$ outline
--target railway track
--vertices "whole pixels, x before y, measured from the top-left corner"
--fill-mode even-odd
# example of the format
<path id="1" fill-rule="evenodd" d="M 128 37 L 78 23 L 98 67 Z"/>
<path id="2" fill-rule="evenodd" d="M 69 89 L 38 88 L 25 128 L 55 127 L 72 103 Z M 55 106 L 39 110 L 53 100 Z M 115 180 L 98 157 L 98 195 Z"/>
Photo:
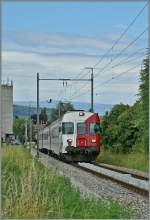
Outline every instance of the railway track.
<path id="1" fill-rule="evenodd" d="M 115 171 L 111 169 L 107 168 L 101 167 L 102 166 L 96 163 L 77 163 L 79 164 L 75 165 L 77 167 L 93 174 L 104 178 L 109 179 L 116 182 L 124 187 L 128 188 L 128 189 L 138 193 L 144 196 L 148 197 L 149 195 L 149 180 L 146 176 L 146 178 L 137 175 L 135 176 L 131 174 L 126 172 L 126 173 L 121 170 L 116 169 Z"/>
<path id="2" fill-rule="evenodd" d="M 133 172 L 129 172 L 129 169 L 128 171 L 123 168 L 119 169 L 119 167 L 112 166 L 107 164 L 99 164 L 95 162 L 91 163 L 70 163 L 70 166 L 73 166 L 77 168 L 85 171 L 92 174 L 92 175 L 96 175 L 97 177 L 101 177 L 107 179 L 108 179 L 130 190 L 140 194 L 147 197 L 149 196 L 149 180 L 148 175 L 140 174 Z M 45 154 L 40 152 L 40 156 L 45 155 Z M 67 163 L 68 162 L 62 161 L 60 162 L 65 163 Z M 55 159 L 59 160 L 60 161 L 56 156 Z M 35 152 L 35 149 L 32 150 Z"/>
<path id="3" fill-rule="evenodd" d="M 149 176 L 148 173 L 147 173 L 133 169 L 131 169 L 123 167 L 113 165 L 102 163 L 92 162 L 91 164 L 104 168 L 115 171 L 121 173 L 125 174 L 129 174 L 134 177 L 138 179 L 149 180 Z"/>

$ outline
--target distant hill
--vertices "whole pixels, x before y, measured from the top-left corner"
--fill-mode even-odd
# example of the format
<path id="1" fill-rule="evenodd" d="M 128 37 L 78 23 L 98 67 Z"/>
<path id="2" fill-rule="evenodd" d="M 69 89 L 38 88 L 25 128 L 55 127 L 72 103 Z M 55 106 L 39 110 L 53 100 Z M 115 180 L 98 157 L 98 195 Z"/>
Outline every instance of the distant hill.
<path id="1" fill-rule="evenodd" d="M 15 102 L 14 105 L 14 115 L 19 115 L 24 117 L 25 116 L 27 117 L 29 113 L 29 107 L 27 106 L 31 105 L 31 114 L 37 113 L 36 112 L 36 102 L 30 101 L 32 102 Z M 109 104 L 94 104 L 94 111 L 96 112 L 101 116 L 103 116 L 104 115 L 106 111 L 110 111 L 112 109 L 113 105 Z M 55 108 L 58 102 L 54 101 L 51 103 L 47 103 L 46 101 L 42 101 L 41 100 L 40 105 L 41 108 L 46 107 L 48 112 L 48 115 L 50 115 L 53 108 Z M 75 108 L 76 109 L 89 110 L 90 108 L 90 103 L 72 102 L 72 103 Z"/>
<path id="2" fill-rule="evenodd" d="M 37 113 L 37 111 L 36 107 L 30 107 L 30 108 L 29 110 L 29 105 L 18 105 L 14 104 L 13 107 L 13 113 L 14 117 L 16 116 L 26 118 L 28 118 L 30 113 L 30 115 L 35 114 Z M 52 110 L 53 109 L 47 108 L 47 113 L 48 117 L 50 117 Z"/>
<path id="3" fill-rule="evenodd" d="M 94 104 L 94 111 L 96 112 L 101 116 L 103 116 L 104 115 L 106 111 L 110 111 L 111 110 L 113 106 L 110 104 Z M 75 102 L 77 103 L 73 103 L 74 107 L 77 109 L 89 110 L 90 108 L 90 104 L 88 103 L 83 103 Z"/>

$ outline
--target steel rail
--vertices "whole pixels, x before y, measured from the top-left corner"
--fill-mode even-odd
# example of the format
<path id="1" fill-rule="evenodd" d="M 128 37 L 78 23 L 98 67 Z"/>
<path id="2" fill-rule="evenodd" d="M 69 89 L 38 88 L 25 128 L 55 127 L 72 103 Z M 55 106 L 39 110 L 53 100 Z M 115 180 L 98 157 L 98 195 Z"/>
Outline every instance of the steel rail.
<path id="1" fill-rule="evenodd" d="M 109 176 L 106 174 L 101 173 L 90 169 L 85 167 L 81 167 L 81 166 L 77 164 L 73 166 L 79 167 L 78 168 L 86 171 L 98 177 L 102 177 L 106 179 L 113 181 L 111 182 L 115 182 L 117 183 L 125 188 L 126 188 L 139 194 L 146 197 L 149 197 L 149 190 L 142 188 L 126 182 L 123 181 L 125 180 L 122 180 L 118 179 L 113 176 Z"/>
<path id="2" fill-rule="evenodd" d="M 127 168 L 113 165 L 103 163 L 93 162 L 91 164 L 101 167 L 105 168 L 106 169 L 107 169 L 121 173 L 125 174 L 129 174 L 134 177 L 138 179 L 147 180 L 149 180 L 149 176 L 148 173 L 147 173 L 140 171 Z"/>

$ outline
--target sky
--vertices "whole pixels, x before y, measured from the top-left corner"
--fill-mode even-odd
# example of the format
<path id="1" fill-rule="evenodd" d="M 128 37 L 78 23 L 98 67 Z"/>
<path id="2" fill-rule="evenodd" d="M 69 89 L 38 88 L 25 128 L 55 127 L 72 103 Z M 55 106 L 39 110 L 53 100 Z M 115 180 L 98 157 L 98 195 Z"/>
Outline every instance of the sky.
<path id="1" fill-rule="evenodd" d="M 146 54 L 146 49 L 148 45 L 148 32 L 146 29 L 148 26 L 148 7 L 145 8 L 135 22 L 121 39 L 110 51 L 105 57 L 103 55 L 111 48 L 114 43 L 133 20 L 142 8 L 145 6 L 146 2 L 132 2 L 57 2 L 2 2 L 2 78 L 5 82 L 9 79 L 14 81 L 14 101 L 36 101 L 36 73 L 39 72 L 41 78 L 83 78 L 90 79 L 90 71 L 84 67 L 92 67 L 97 63 L 94 73 L 94 103 L 111 104 L 121 103 L 133 104 L 137 98 L 139 83 L 139 72 L 141 68 L 142 61 Z M 79 82 L 69 82 L 64 87 L 62 81 L 40 81 L 40 100 L 44 101 L 50 98 L 54 100 L 86 102 L 90 102 L 90 83 L 85 81 Z M 133 43 L 130 43 L 135 39 L 141 34 L 138 40 Z"/>

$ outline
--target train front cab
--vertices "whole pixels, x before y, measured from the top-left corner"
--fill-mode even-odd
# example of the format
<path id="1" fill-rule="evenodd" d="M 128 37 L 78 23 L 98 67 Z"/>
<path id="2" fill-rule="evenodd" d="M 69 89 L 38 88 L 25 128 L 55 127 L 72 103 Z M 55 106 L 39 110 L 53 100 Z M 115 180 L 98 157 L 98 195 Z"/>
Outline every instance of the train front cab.
<path id="1" fill-rule="evenodd" d="M 91 113 L 87 116 L 88 115 L 84 112 L 78 113 L 79 117 L 74 118 L 75 123 L 68 122 L 68 130 L 72 134 L 68 134 L 66 138 L 65 143 L 67 140 L 67 146 L 65 149 L 66 152 L 67 150 L 67 154 L 65 154 L 66 159 L 71 161 L 82 162 L 87 162 L 95 160 L 98 155 L 100 151 L 100 120 L 97 113 Z M 63 137 L 64 130 L 62 128 L 62 133 Z"/>

